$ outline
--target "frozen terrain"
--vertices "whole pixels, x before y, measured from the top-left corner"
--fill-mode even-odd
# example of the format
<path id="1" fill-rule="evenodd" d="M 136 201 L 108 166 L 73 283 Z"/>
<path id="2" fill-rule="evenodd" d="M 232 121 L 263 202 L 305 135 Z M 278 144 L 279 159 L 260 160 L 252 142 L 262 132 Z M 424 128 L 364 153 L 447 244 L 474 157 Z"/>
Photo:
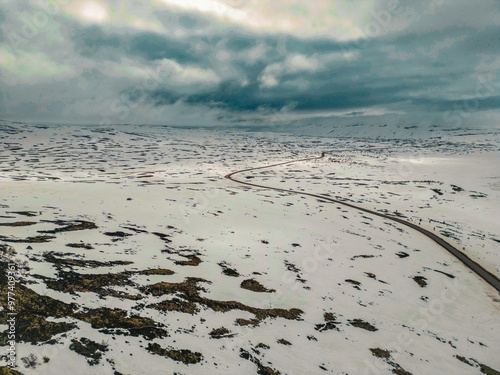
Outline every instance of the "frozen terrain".
<path id="1" fill-rule="evenodd" d="M 291 193 L 242 186 L 223 178 L 230 172 L 279 162 L 313 157 L 325 152 L 325 158 L 239 174 L 240 178 L 264 185 L 328 195 L 374 210 L 400 216 L 442 235 L 496 276 L 500 276 L 500 145 L 498 133 L 439 137 L 424 141 L 309 137 L 293 135 L 126 125 L 119 127 L 35 125 L 2 122 L 0 126 L 0 247 L 2 262 L 15 262 L 20 274 L 16 289 L 18 371 L 23 374 L 407 374 L 496 374 L 500 369 L 500 300 L 498 292 L 428 238 L 404 226 L 342 206 Z M 2 292 L 0 315 L 6 321 L 7 298 Z"/>

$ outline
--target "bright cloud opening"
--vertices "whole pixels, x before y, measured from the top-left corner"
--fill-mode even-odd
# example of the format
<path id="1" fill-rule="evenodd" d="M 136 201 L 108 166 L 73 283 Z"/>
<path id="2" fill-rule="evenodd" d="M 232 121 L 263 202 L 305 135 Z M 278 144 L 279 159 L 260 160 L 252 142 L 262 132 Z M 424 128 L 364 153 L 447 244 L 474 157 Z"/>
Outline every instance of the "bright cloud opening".
<path id="1" fill-rule="evenodd" d="M 93 1 L 89 2 L 86 2 L 81 6 L 80 15 L 85 19 L 92 22 L 105 22 L 108 18 L 108 13 L 106 7 L 102 4 L 98 2 Z"/>

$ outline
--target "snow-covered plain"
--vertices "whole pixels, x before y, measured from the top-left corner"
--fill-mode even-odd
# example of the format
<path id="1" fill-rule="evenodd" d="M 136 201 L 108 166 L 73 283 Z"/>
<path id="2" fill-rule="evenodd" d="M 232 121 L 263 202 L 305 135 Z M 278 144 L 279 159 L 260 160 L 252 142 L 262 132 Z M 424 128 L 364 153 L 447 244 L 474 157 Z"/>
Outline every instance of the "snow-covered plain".
<path id="1" fill-rule="evenodd" d="M 318 193 L 353 202 L 360 206 L 401 215 L 445 236 L 491 272 L 500 276 L 500 163 L 498 135 L 438 138 L 423 140 L 374 140 L 354 138 L 320 138 L 293 135 L 126 125 L 119 127 L 34 125 L 1 123 L 0 180 L 0 244 L 14 247 L 16 254 L 2 256 L 17 262 L 22 274 L 19 282 L 49 301 L 63 301 L 64 315 L 35 312 L 29 302 L 18 303 L 19 314 L 61 324 L 61 332 L 40 340 L 28 335 L 17 341 L 18 369 L 23 374 L 339 374 L 475 374 L 500 368 L 500 299 L 496 291 L 432 241 L 405 226 L 349 208 L 292 193 L 246 187 L 223 178 L 227 173 L 252 167 L 317 156 L 325 151 L 326 158 L 244 173 L 238 177 L 260 184 Z M 103 346 L 89 355 L 84 337 Z M 27 368 L 21 358 L 36 354 L 33 366 Z"/>

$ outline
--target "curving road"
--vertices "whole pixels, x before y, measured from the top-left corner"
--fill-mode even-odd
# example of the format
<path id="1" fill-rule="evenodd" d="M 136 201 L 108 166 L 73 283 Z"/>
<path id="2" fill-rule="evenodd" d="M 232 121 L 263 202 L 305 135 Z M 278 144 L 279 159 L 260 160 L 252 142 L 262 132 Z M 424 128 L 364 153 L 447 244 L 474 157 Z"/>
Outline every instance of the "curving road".
<path id="1" fill-rule="evenodd" d="M 237 174 L 257 170 L 270 168 L 281 165 L 285 165 L 303 161 L 319 160 L 325 157 L 325 151 L 318 157 L 308 158 L 284 162 L 258 167 L 239 170 L 226 175 L 225 178 L 237 183 L 249 186 L 273 190 L 283 192 L 294 193 L 317 198 L 352 208 L 369 214 L 378 216 L 390 220 L 394 221 L 409 227 L 421 233 L 434 241 L 458 259 L 467 267 L 475 273 L 500 293 L 500 279 L 485 269 L 476 262 L 471 259 L 461 251 L 434 233 L 406 220 L 368 209 L 343 201 L 331 198 L 327 196 L 305 192 L 262 185 L 240 180 L 233 177 Z"/>

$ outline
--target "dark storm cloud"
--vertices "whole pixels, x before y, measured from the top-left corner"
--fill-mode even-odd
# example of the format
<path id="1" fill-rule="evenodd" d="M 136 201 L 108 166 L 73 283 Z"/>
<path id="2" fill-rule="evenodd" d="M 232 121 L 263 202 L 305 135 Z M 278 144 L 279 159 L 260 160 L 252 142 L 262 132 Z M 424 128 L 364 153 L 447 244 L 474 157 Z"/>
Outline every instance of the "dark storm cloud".
<path id="1" fill-rule="evenodd" d="M 390 41 L 394 54 L 402 53 L 414 55 L 407 59 L 389 58 L 382 48 L 388 45 L 382 41 L 373 41 L 365 48 L 359 48 L 355 44 L 321 41 L 312 42 L 298 39 L 288 40 L 286 46 L 287 55 L 315 50 L 315 56 L 320 59 L 330 52 L 361 53 L 360 57 L 353 61 L 341 57 L 332 62 L 327 62 L 321 71 L 313 72 L 282 73 L 280 79 L 284 83 L 272 88 L 263 89 L 259 84 L 258 78 L 269 64 L 284 60 L 286 55 L 279 58 L 274 50 L 268 53 L 265 61 L 254 63 L 236 60 L 231 63 L 247 73 L 252 82 L 244 86 L 235 81 L 224 81 L 218 86 L 207 91 L 186 95 L 179 95 L 166 88 L 158 88 L 147 94 L 155 105 L 171 104 L 180 99 L 192 105 L 203 104 L 235 111 L 253 111 L 262 107 L 276 109 L 292 104 L 297 111 L 352 109 L 371 107 L 408 101 L 426 109 L 432 101 L 436 101 L 435 108 L 449 109 L 455 101 L 439 100 L 439 90 L 450 81 L 459 80 L 466 70 L 478 63 L 479 57 L 472 55 L 467 57 L 463 56 L 468 40 L 456 42 L 435 52 L 436 56 L 426 56 L 425 53 L 432 55 L 433 43 L 448 39 L 457 32 L 456 28 L 450 28 L 445 32 L 432 32 L 418 36 L 400 36 Z M 308 88 L 303 90 L 290 90 L 286 83 L 298 78 L 308 82 Z M 267 45 L 276 48 L 281 41 L 267 37 L 265 41 Z M 241 38 L 229 36 L 226 45 L 240 44 Z M 490 108 L 495 106 L 495 100 L 491 100 L 481 108 Z M 256 45 L 247 41 L 251 39 L 247 35 L 245 39 L 247 49 Z M 416 98 L 411 94 L 417 91 L 427 91 Z M 199 64 L 208 66 L 211 62 L 199 60 Z M 321 45 L 323 49 L 315 48 L 315 44 Z"/>
<path id="2" fill-rule="evenodd" d="M 498 55 L 500 50 L 500 27 L 488 27 L 483 31 L 476 33 L 471 33 L 463 45 L 463 49 L 469 52 L 478 53 L 486 53 Z"/>
<path id="3" fill-rule="evenodd" d="M 107 54 L 117 57 L 125 56 L 133 58 L 138 57 L 149 61 L 167 58 L 176 60 L 180 63 L 191 63 L 200 61 L 199 56 L 191 50 L 189 41 L 178 40 L 154 33 L 149 32 L 145 32 L 129 35 L 131 34 L 106 33 L 101 26 L 90 26 L 81 29 L 74 33 L 73 40 L 75 44 L 77 52 L 85 56 L 90 57 L 106 50 Z"/>

